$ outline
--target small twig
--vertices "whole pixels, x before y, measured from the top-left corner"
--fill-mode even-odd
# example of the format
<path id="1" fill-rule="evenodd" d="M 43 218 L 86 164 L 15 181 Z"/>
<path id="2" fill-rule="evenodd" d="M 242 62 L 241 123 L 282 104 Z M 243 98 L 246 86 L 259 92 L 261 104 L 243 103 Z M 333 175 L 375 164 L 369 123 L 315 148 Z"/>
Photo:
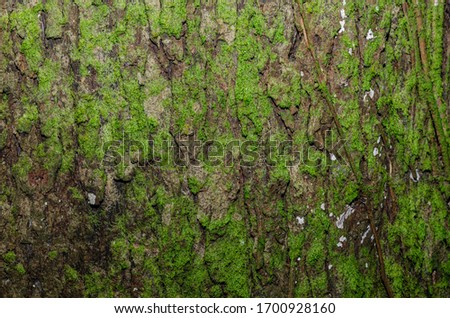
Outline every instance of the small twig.
<path id="1" fill-rule="evenodd" d="M 302 14 L 300 14 L 300 23 L 305 39 L 306 44 L 309 51 L 310 52 L 316 66 L 316 71 L 319 78 L 319 86 L 320 90 L 328 108 L 331 113 L 340 137 L 344 139 L 344 133 L 342 127 L 338 118 L 337 113 L 332 100 L 330 100 L 330 94 L 328 89 L 326 75 L 321 66 L 310 45 L 308 34 Z M 383 255 L 380 240 L 375 225 L 375 223 L 371 208 L 368 208 L 367 211 L 370 222 L 370 226 L 376 242 L 378 259 L 379 261 L 381 278 L 384 286 L 389 297 L 393 297 L 393 292 L 389 281 L 386 275 Z M 356 169 L 352 159 L 345 145 L 343 145 L 344 153 L 348 161 L 353 174 L 357 181 L 359 187 L 363 189 L 362 176 L 359 170 Z M 297 0 L 300 8 L 301 8 L 301 0 Z M 360 62 L 360 68 L 362 65 Z"/>
<path id="2" fill-rule="evenodd" d="M 318 77 L 320 91 L 323 97 L 328 108 L 331 113 L 337 129 L 340 138 L 344 139 L 344 133 L 342 127 L 338 118 L 337 112 L 332 101 L 330 99 L 330 95 L 328 90 L 326 73 L 323 70 L 319 61 L 315 55 L 313 50 L 310 45 L 308 33 L 303 18 L 302 13 L 300 13 L 300 25 L 302 29 L 307 47 L 316 66 L 316 74 L 319 78 Z M 343 148 L 344 154 L 356 179 L 359 184 L 361 180 L 361 176 L 356 169 L 351 156 L 344 143 Z M 301 8 L 301 0 L 297 0 L 300 8 Z"/>
<path id="3" fill-rule="evenodd" d="M 438 149 L 441 154 L 446 174 L 448 177 L 450 174 L 450 161 L 446 133 L 443 127 L 442 120 L 440 113 L 440 109 L 442 108 L 442 103 L 441 96 L 437 95 L 435 84 L 430 78 L 428 60 L 426 48 L 425 36 L 423 30 L 423 22 L 420 10 L 419 1 L 415 0 L 415 8 L 414 12 L 416 17 L 417 29 L 422 68 L 426 82 L 431 82 L 434 97 L 432 102 L 428 98 L 424 98 L 427 103 L 432 122 L 435 132 L 438 145 Z M 436 34 L 435 29 L 432 33 Z"/>
<path id="4" fill-rule="evenodd" d="M 371 202 L 369 200 L 367 208 L 367 212 L 369 217 L 369 220 L 370 228 L 374 236 L 377 251 L 378 259 L 380 265 L 379 270 L 380 268 L 380 273 L 383 284 L 389 297 L 391 298 L 395 297 L 391 286 L 385 271 L 385 266 L 384 261 L 381 244 L 376 228 L 373 215 L 372 210 Z"/>

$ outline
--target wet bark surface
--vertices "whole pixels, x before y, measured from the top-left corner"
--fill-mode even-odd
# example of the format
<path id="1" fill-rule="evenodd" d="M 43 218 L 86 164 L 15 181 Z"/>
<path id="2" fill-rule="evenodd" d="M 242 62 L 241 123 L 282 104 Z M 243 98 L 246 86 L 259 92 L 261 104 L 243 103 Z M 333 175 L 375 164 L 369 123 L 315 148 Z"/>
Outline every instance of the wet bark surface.
<path id="1" fill-rule="evenodd" d="M 355 297 L 448 297 L 450 276 L 448 214 L 450 201 L 449 160 L 450 1 L 407 1 L 240 1 L 226 0 L 200 1 L 26 0 L 1 2 L 0 28 L 0 296 L 7 297 Z"/>

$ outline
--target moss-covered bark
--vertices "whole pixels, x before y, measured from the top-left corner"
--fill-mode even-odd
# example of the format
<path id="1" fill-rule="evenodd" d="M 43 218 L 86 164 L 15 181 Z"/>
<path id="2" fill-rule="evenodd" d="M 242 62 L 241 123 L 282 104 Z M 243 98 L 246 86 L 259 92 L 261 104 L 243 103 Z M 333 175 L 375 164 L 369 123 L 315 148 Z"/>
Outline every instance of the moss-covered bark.
<path id="1" fill-rule="evenodd" d="M 449 158 L 450 2 L 445 0 L 427 1 L 405 0 L 340 1 L 126 0 L 8 0 L 1 3 L 0 36 L 0 163 L 0 296 L 10 296 L 275 297 L 281 296 L 320 297 L 450 296 L 449 222 Z M 266 164 L 248 165 L 254 147 L 267 150 L 268 142 L 292 141 L 293 148 L 300 150 L 301 162 L 287 166 L 281 152 Z M 220 164 L 192 157 L 185 163 L 178 158 L 185 155 L 183 144 L 213 142 L 228 146 Z M 178 155 L 164 150 L 167 143 L 175 146 Z"/>

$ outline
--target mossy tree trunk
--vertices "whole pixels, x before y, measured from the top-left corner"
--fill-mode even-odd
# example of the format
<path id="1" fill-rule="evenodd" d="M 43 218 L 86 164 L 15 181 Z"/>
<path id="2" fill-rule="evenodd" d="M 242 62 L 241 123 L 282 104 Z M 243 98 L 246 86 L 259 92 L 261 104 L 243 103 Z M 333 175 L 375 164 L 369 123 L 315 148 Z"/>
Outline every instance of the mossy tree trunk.
<path id="1" fill-rule="evenodd" d="M 449 206 L 450 2 L 444 0 L 296 1 L 88 0 L 7 0 L 1 2 L 0 111 L 0 296 L 79 296 L 208 297 L 449 296 L 450 272 L 448 214 Z M 272 161 L 251 166 L 247 157 L 266 156 L 269 143 L 286 142 L 300 153 L 301 161 L 287 166 L 283 153 L 276 153 Z M 217 165 L 205 159 L 202 150 L 198 158 L 183 145 L 194 143 L 224 145 L 224 154 Z M 167 144 L 173 144 L 175 151 L 164 152 Z"/>

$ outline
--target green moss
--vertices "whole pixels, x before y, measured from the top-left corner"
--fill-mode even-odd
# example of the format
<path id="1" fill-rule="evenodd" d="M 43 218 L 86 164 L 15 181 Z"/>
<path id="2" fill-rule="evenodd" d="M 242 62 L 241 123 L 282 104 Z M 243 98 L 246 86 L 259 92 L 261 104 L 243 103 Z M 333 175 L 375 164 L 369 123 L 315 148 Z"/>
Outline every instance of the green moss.
<path id="1" fill-rule="evenodd" d="M 386 272 L 391 282 L 394 294 L 399 296 L 404 295 L 405 290 L 404 285 L 404 279 L 405 277 L 404 272 L 401 265 L 397 263 L 392 259 L 391 258 L 387 258 L 385 262 L 386 264 L 385 263 Z"/>
<path id="2" fill-rule="evenodd" d="M 1 150 L 5 148 L 7 143 L 8 132 L 5 130 L 3 130 L 0 134 L 0 150 Z"/>
<path id="3" fill-rule="evenodd" d="M 288 183 L 290 179 L 290 174 L 288 169 L 281 161 L 281 163 L 274 167 L 275 168 L 271 171 L 271 175 L 270 176 L 272 181 L 281 181 L 285 183 Z"/>
<path id="4" fill-rule="evenodd" d="M 147 177 L 140 169 L 136 169 L 136 173 L 134 177 L 132 182 L 132 186 L 130 190 L 129 197 L 133 198 L 133 199 L 142 204 L 145 204 L 148 200 L 148 196 L 149 196 L 148 192 L 151 185 L 151 181 L 147 179 Z"/>
<path id="5" fill-rule="evenodd" d="M 145 26 L 147 23 L 147 18 L 144 4 L 140 3 L 141 2 L 137 2 L 135 3 L 128 3 L 126 8 L 126 12 L 125 19 L 128 28 L 139 26 Z"/>
<path id="6" fill-rule="evenodd" d="M 68 20 L 70 1 L 49 0 L 34 7 L 17 6 L 13 13 L 0 18 L 0 26 L 17 33 L 22 42 L 16 44 L 38 78 L 24 83 L 23 89 L 29 97 L 14 124 L 18 132 L 27 133 L 39 126 L 39 142 L 29 149 L 27 136 L 21 136 L 22 153 L 12 168 L 13 181 L 23 189 L 34 166 L 48 170 L 49 174 L 72 172 L 76 154 L 90 171 L 88 184 L 100 188 L 98 195 L 104 197 L 106 174 L 98 164 L 105 156 L 102 145 L 117 140 L 123 143 L 118 152 L 123 160 L 111 173 L 123 182 L 115 182 L 121 196 L 117 205 L 106 204 L 85 214 L 88 232 L 106 227 L 111 256 L 101 269 L 92 266 L 83 277 L 68 265 L 64 270 L 67 285 L 83 286 L 85 297 L 131 296 L 135 278 L 141 280 L 139 289 L 144 297 L 244 297 L 264 294 L 264 288 L 278 282 L 278 275 L 286 275 L 285 263 L 288 258 L 293 271 L 296 296 L 329 296 L 329 281 L 339 296 L 386 296 L 379 275 L 376 254 L 368 240 L 358 246 L 360 231 L 366 216 L 356 212 L 348 222 L 351 227 L 344 247 L 336 248 L 336 243 L 343 232 L 333 224 L 347 203 L 369 201 L 373 204 L 386 261 L 386 271 L 397 296 L 445 296 L 448 291 L 450 264 L 445 248 L 449 244 L 446 186 L 437 173 L 441 160 L 427 106 L 443 93 L 442 74 L 442 33 L 443 5 L 423 7 L 431 80 L 416 70 L 402 73 L 404 58 L 414 52 L 420 68 L 420 56 L 415 48 L 416 36 L 407 34 L 407 19 L 384 0 L 378 6 L 355 2 L 346 4 L 346 14 L 353 18 L 360 15 L 361 48 L 355 39 L 354 25 L 347 20 L 346 31 L 333 39 L 333 54 L 317 50 L 317 56 L 326 71 L 331 70 L 330 87 L 318 82 L 308 65 L 301 65 L 307 76 L 300 77 L 298 66 L 284 55 L 287 44 L 285 25 L 286 11 L 262 12 L 256 1 L 249 1 L 241 6 L 227 0 L 218 0 L 214 8 L 196 1 L 127 1 L 76 0 L 79 16 L 79 39 L 71 49 L 71 60 L 80 64 L 80 78 L 76 93 L 70 76 L 61 78 L 62 65 L 53 51 L 45 54 L 41 36 L 60 38 Z M 130 175 L 129 161 L 150 156 L 146 148 L 127 147 L 133 140 L 143 144 L 151 137 L 156 143 L 172 139 L 167 130 L 228 142 L 241 132 L 244 140 L 258 141 L 265 132 L 272 134 L 279 129 L 272 124 L 274 106 L 284 122 L 296 128 L 294 136 L 298 147 L 317 141 L 317 129 L 331 122 L 322 95 L 335 104 L 351 156 L 368 178 L 363 197 L 359 198 L 360 189 L 345 164 L 342 152 L 336 153 L 338 160 L 329 165 L 329 153 L 313 148 L 297 173 L 291 175 L 279 156 L 268 170 L 255 167 L 227 211 L 205 211 L 205 206 L 179 190 L 190 171 L 173 167 L 171 163 L 155 170 L 136 166 Z M 336 13 L 342 5 L 307 1 L 301 9 L 308 29 L 317 34 L 312 40 L 326 45 L 336 34 Z M 144 44 L 148 29 L 153 42 L 171 58 L 171 80 L 166 80 L 160 73 L 167 65 L 149 70 L 148 49 Z M 235 190 L 237 164 L 232 167 L 206 167 L 204 171 L 229 176 L 224 181 L 229 202 Z M 191 194 L 198 195 L 209 183 L 190 176 L 186 181 Z M 1 202 L 14 202 L 14 188 L 2 183 Z M 290 181 L 293 188 L 282 198 L 268 190 Z M 80 187 L 69 187 L 69 193 L 79 206 L 86 201 Z M 0 119 L 9 124 L 8 102 L 5 97 L 0 105 Z M 385 220 L 386 208 L 398 207 L 398 213 L 392 223 Z M 408 180 L 408 172 L 420 169 L 422 179 L 417 183 Z M 7 36 L 1 45 L 9 56 L 13 54 L 11 37 Z M 2 257 L 14 272 L 17 260 L 9 252 Z M 363 37 L 369 28 L 377 31 L 375 40 L 367 41 Z M 394 188 L 396 197 L 383 199 L 388 185 Z M 42 31 L 39 16 L 43 8 L 46 14 L 46 28 Z M 374 99 L 362 97 L 371 88 L 377 92 Z M 58 259 L 57 250 L 48 252 L 47 260 Z M 6 130 L 1 134 L 0 149 L 6 144 Z M 301 60 L 305 49 L 300 44 L 296 58 Z M 301 227 L 295 219 L 298 214 L 307 220 Z M 254 186 L 262 182 L 267 184 L 255 193 Z M 372 156 L 375 145 L 383 156 Z M 386 40 L 381 32 L 389 28 L 390 36 Z M 165 116 L 151 104 L 155 99 Z M 5 71 L 9 62 L 6 58 L 0 68 Z M 318 207 L 326 201 L 326 213 Z M 281 140 L 286 137 L 284 131 L 276 137 Z M 163 153 L 162 160 L 169 163 L 168 155 Z M 186 30 L 182 41 L 173 41 L 180 36 Z M 381 134 L 384 138 L 378 147 L 377 140 Z M 21 209 L 13 205 L 13 215 Z M 156 112 L 147 118 L 148 110 Z M 433 22 L 439 29 L 432 31 Z M 165 147 L 158 144 L 157 152 Z"/>
<path id="7" fill-rule="evenodd" d="M 125 9 L 127 5 L 127 1 L 125 0 L 114 0 L 114 7 L 118 9 L 123 10 Z"/>
<path id="8" fill-rule="evenodd" d="M 48 253 L 48 258 L 51 260 L 55 260 L 58 256 L 58 251 L 54 250 L 49 252 Z"/>
<path id="9" fill-rule="evenodd" d="M 308 265 L 312 267 L 318 268 L 323 267 L 323 263 L 325 260 L 325 255 L 323 242 L 319 239 L 315 239 L 308 250 L 306 260 Z"/>
<path id="10" fill-rule="evenodd" d="M 42 159 L 44 168 L 52 174 L 56 173 L 61 166 L 62 153 L 63 151 L 62 146 L 58 139 L 54 138 L 51 138 L 38 145 L 35 153 L 38 158 Z"/>
<path id="11" fill-rule="evenodd" d="M 271 30 L 269 30 L 269 37 L 271 32 L 272 34 L 273 32 L 272 39 L 272 43 L 274 44 L 287 43 L 287 41 L 285 37 L 284 36 L 285 27 L 282 14 L 277 17 L 277 22 L 275 28 Z"/>
<path id="12" fill-rule="evenodd" d="M 319 13 L 323 11 L 323 1 L 319 1 L 309 2 L 309 1 L 304 3 L 301 0 L 302 5 L 302 9 L 303 9 L 309 14 L 315 13 L 315 14 Z"/>
<path id="13" fill-rule="evenodd" d="M 195 195 L 199 193 L 203 186 L 202 184 L 197 178 L 193 177 L 189 177 L 188 180 L 188 186 L 191 193 Z"/>
<path id="14" fill-rule="evenodd" d="M 98 128 L 95 127 L 99 125 L 99 118 L 93 118 L 90 123 L 90 125 L 81 130 L 78 136 L 78 142 L 83 155 L 87 158 L 93 160 L 97 159 L 98 160 L 103 158 L 103 154 L 101 141 L 99 135 Z"/>
<path id="15" fill-rule="evenodd" d="M 205 253 L 205 260 L 207 264 L 208 271 L 214 280 L 224 285 L 224 296 L 231 297 L 249 297 L 250 293 L 248 259 L 248 250 L 246 237 L 243 231 L 243 225 L 237 222 L 233 222 L 228 225 L 227 234 L 219 240 L 210 243 L 207 247 Z"/>
<path id="16" fill-rule="evenodd" d="M 310 290 L 311 290 L 313 295 L 326 295 L 326 294 L 328 290 L 328 283 L 327 276 L 325 271 L 321 271 L 323 272 L 317 274 L 310 278 L 309 285 Z"/>
<path id="17" fill-rule="evenodd" d="M 340 262 L 336 265 L 339 276 L 342 278 L 344 288 L 343 293 L 344 297 L 362 297 L 366 290 L 366 286 L 363 285 L 364 280 L 364 276 L 358 267 L 358 263 L 354 256 L 342 258 Z"/>
<path id="18" fill-rule="evenodd" d="M 304 233 L 296 234 L 290 233 L 289 236 L 288 240 L 289 244 L 289 257 L 291 261 L 291 263 L 296 261 L 301 255 L 302 249 L 303 251 L 303 246 L 305 242 L 305 237 Z"/>
<path id="19" fill-rule="evenodd" d="M 43 8 L 42 4 L 40 3 L 32 7 L 27 7 L 20 5 L 18 9 L 13 12 L 10 16 L 11 20 L 11 27 L 16 29 L 19 34 L 24 38 L 20 46 L 20 50 L 24 55 L 31 70 L 37 73 L 42 60 L 41 35 L 41 29 L 39 15 Z"/>
<path id="20" fill-rule="evenodd" d="M 2 35 L 1 39 L 0 48 L 2 50 L 3 54 L 8 53 L 12 51 L 13 44 L 12 40 L 9 35 L 8 32 L 3 32 Z M 7 30 L 9 29 L 10 17 L 8 13 L 4 12 L 0 17 L 0 28 L 2 28 L 2 30 Z M 3 59 L 0 63 L 0 70 L 6 70 L 8 63 L 7 59 Z"/>
<path id="21" fill-rule="evenodd" d="M 25 155 L 27 154 L 22 153 L 18 161 L 14 164 L 12 169 L 13 173 L 14 176 L 22 180 L 27 178 L 30 171 L 32 167 L 32 161 L 29 156 Z"/>
<path id="22" fill-rule="evenodd" d="M 3 255 L 3 259 L 8 263 L 14 263 L 16 260 L 16 254 L 12 251 L 8 251 L 7 253 Z"/>
<path id="23" fill-rule="evenodd" d="M 79 275 L 77 271 L 75 269 L 68 265 L 66 265 L 64 269 L 65 277 L 68 281 L 76 281 L 79 279 Z"/>
<path id="24" fill-rule="evenodd" d="M 69 187 L 68 189 L 73 199 L 81 201 L 84 200 L 83 194 L 82 194 L 78 188 L 74 187 Z"/>
<path id="25" fill-rule="evenodd" d="M 47 38 L 61 38 L 63 30 L 63 26 L 68 23 L 68 19 L 66 14 L 64 14 L 59 2 L 56 0 L 46 0 L 44 8 L 47 14 L 45 34 Z"/>
<path id="26" fill-rule="evenodd" d="M 283 73 L 282 77 L 283 81 L 279 81 L 278 79 L 274 79 L 268 89 L 268 95 L 273 98 L 277 100 L 277 106 L 286 109 L 299 104 L 301 99 L 301 86 L 297 84 L 300 80 L 300 74 L 294 70 L 287 67 L 283 69 Z"/>
<path id="27" fill-rule="evenodd" d="M 236 7 L 234 2 L 230 0 L 218 0 L 216 5 L 217 11 L 217 17 L 222 20 L 226 23 L 232 25 L 236 23 L 237 16 L 237 12 Z"/>
<path id="28" fill-rule="evenodd" d="M 82 8 L 86 9 L 87 8 L 91 6 L 93 2 L 93 0 L 75 0 L 74 2 L 79 6 Z"/>
<path id="29" fill-rule="evenodd" d="M 38 109 L 36 105 L 31 105 L 27 103 L 25 103 L 24 108 L 24 114 L 18 119 L 17 124 L 17 130 L 21 133 L 29 133 L 31 129 L 38 119 Z"/>
<path id="30" fill-rule="evenodd" d="M 244 9 L 238 17 L 236 29 L 236 38 L 234 44 L 235 49 L 238 54 L 238 63 L 234 90 L 237 110 L 236 113 L 242 125 L 241 127 L 243 136 L 257 136 L 261 134 L 265 122 L 272 112 L 272 106 L 269 100 L 265 97 L 262 89 L 259 84 L 260 80 L 259 73 L 265 66 L 269 58 L 270 54 L 269 49 L 263 46 L 263 42 L 255 35 L 261 31 L 264 19 L 251 3 L 247 3 Z"/>
<path id="31" fill-rule="evenodd" d="M 182 31 L 182 25 L 186 20 L 186 7 L 187 3 L 186 0 L 170 0 L 163 2 L 159 17 L 159 21 L 158 22 L 161 29 L 161 33 L 166 33 L 169 35 L 175 36 L 176 38 L 180 38 Z"/>
<path id="32" fill-rule="evenodd" d="M 57 76 L 60 70 L 60 64 L 52 61 L 48 59 L 45 59 L 42 65 L 38 70 L 39 88 L 40 93 L 44 96 L 48 96 L 51 92 L 52 84 L 58 79 Z"/>
<path id="33" fill-rule="evenodd" d="M 8 112 L 8 104 L 7 99 L 5 94 L 2 99 L 0 101 L 0 120 L 5 120 L 7 118 Z"/>
<path id="34" fill-rule="evenodd" d="M 198 296 L 207 297 L 209 296 L 205 288 L 206 283 L 209 285 L 209 280 L 210 280 L 208 272 L 205 267 L 201 259 L 200 258 L 196 258 L 190 269 L 189 275 L 186 276 L 183 288 L 180 293 L 186 297 L 194 297 Z"/>
<path id="35" fill-rule="evenodd" d="M 119 272 L 126 269 L 130 267 L 131 265 L 129 258 L 129 251 L 128 242 L 124 239 L 120 239 L 120 238 L 111 242 L 111 249 L 113 260 L 114 265 L 118 267 L 113 269 Z"/>
<path id="36" fill-rule="evenodd" d="M 87 297 L 113 297 L 112 285 L 109 279 L 102 273 L 97 272 L 93 272 L 84 276 L 84 282 L 85 286 L 84 295 Z"/>
<path id="37" fill-rule="evenodd" d="M 26 273 L 26 271 L 23 265 L 24 264 L 18 263 L 15 267 L 16 271 L 21 275 L 25 275 Z"/>
<path id="38" fill-rule="evenodd" d="M 346 204 L 350 204 L 351 203 L 358 197 L 359 193 L 359 186 L 354 182 L 348 182 L 344 188 L 344 199 Z"/>

